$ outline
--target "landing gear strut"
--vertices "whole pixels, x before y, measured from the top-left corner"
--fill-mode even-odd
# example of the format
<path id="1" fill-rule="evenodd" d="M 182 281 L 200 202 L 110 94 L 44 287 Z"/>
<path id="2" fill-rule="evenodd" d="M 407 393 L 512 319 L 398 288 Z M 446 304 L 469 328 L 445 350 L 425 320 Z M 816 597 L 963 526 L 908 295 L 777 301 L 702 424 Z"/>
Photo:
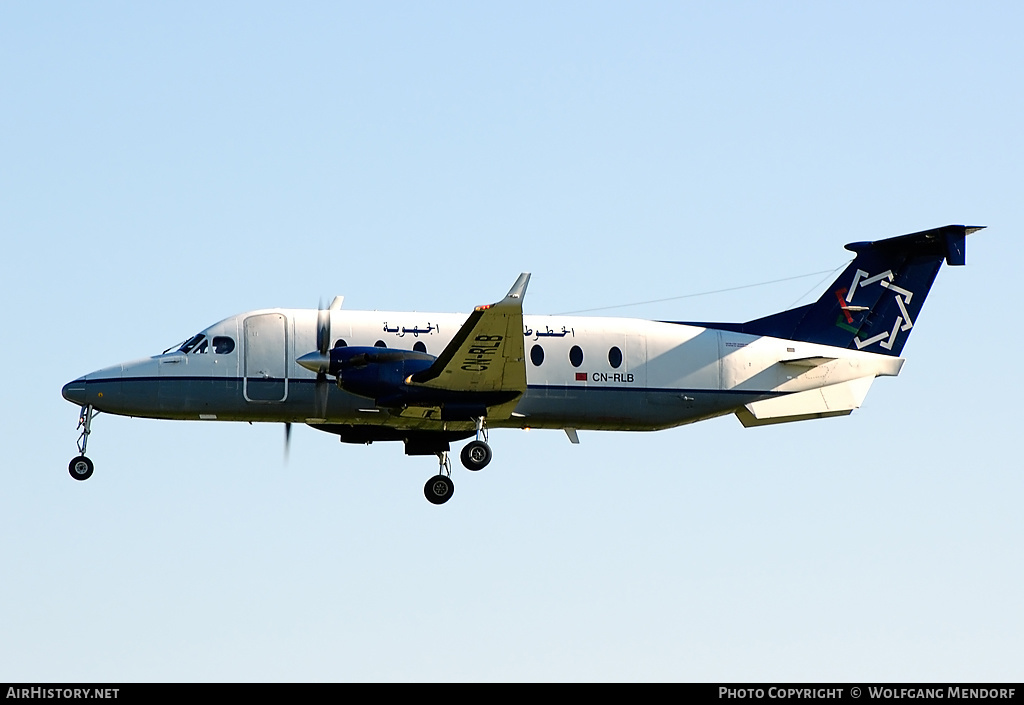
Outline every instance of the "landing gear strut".
<path id="1" fill-rule="evenodd" d="M 467 444 L 463 449 L 461 453 L 461 459 L 464 466 L 471 471 L 477 471 L 482 469 L 488 465 L 492 457 L 492 452 L 487 442 L 488 436 L 484 417 L 477 418 L 477 432 L 476 439 Z"/>
<path id="2" fill-rule="evenodd" d="M 443 504 L 449 500 L 454 492 L 454 484 L 450 478 L 451 472 L 451 467 L 448 455 L 448 451 L 442 451 L 437 453 L 440 466 L 438 474 L 428 480 L 424 487 L 424 493 L 427 500 L 436 505 Z"/>
<path id="3" fill-rule="evenodd" d="M 86 405 L 81 408 L 78 426 L 82 430 L 77 443 L 79 454 L 69 462 L 69 474 L 75 479 L 81 481 L 87 480 L 92 476 L 94 469 L 94 464 L 85 454 L 89 435 L 91 431 L 91 421 L 99 412 L 94 410 L 92 405 Z"/>

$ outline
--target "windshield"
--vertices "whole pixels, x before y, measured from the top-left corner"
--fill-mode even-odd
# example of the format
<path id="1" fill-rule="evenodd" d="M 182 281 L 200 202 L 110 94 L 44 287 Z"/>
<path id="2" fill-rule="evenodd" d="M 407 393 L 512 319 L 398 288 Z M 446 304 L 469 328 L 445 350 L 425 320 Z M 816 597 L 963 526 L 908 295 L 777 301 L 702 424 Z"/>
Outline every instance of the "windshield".
<path id="1" fill-rule="evenodd" d="M 179 344 L 166 349 L 162 354 L 166 354 L 171 351 L 186 354 L 207 354 L 211 349 L 214 354 L 221 355 L 233 353 L 235 346 L 235 342 L 233 338 L 221 335 L 215 336 L 210 341 L 205 334 L 199 333 Z"/>
<path id="2" fill-rule="evenodd" d="M 205 336 L 202 334 L 197 334 L 178 347 L 178 352 L 188 353 L 205 340 Z"/>

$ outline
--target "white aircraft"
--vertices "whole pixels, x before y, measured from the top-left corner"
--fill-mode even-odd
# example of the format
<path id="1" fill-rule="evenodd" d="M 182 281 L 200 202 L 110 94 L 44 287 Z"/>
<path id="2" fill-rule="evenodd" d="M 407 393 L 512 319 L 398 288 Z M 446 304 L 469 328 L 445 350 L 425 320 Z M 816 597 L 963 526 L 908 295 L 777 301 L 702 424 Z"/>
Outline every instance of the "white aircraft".
<path id="1" fill-rule="evenodd" d="M 285 423 L 286 443 L 292 422 L 339 435 L 341 442 L 403 441 L 407 455 L 437 455 L 441 470 L 425 484 L 424 493 L 433 504 L 444 504 L 454 492 L 448 455 L 451 442 L 474 437 L 461 451 L 465 467 L 478 471 L 490 463 L 489 428 L 561 428 L 575 444 L 578 430 L 648 431 L 669 428 L 732 413 L 747 427 L 850 414 L 861 403 L 876 376 L 897 376 L 904 361 L 900 355 L 943 260 L 952 266 L 965 264 L 965 237 L 981 227 L 949 226 L 882 240 L 846 245 L 857 256 L 817 302 L 744 323 L 691 323 L 619 318 L 523 315 L 523 301 L 530 275 L 524 272 L 500 302 L 475 308 L 470 315 L 342 310 L 341 296 L 320 310 L 269 309 L 238 314 L 211 326 L 163 354 L 102 369 L 67 383 L 61 393 L 80 407 L 78 454 L 68 465 L 75 480 L 88 480 L 95 466 L 85 453 L 93 418 L 99 412 L 151 418 Z"/>

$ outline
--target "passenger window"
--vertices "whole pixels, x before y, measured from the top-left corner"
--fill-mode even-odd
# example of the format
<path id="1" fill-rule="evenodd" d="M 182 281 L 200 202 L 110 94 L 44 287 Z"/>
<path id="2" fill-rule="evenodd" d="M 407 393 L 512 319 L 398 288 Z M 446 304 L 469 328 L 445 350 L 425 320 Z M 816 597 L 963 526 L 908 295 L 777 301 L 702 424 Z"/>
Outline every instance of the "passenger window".
<path id="1" fill-rule="evenodd" d="M 581 366 L 583 362 L 583 350 L 578 346 L 574 346 L 570 349 L 569 358 L 572 365 L 577 368 Z"/>
<path id="2" fill-rule="evenodd" d="M 426 353 L 426 345 L 421 341 L 417 341 L 413 347 L 414 351 L 417 351 L 422 353 Z"/>
<path id="3" fill-rule="evenodd" d="M 539 367 L 543 363 L 544 359 L 544 351 L 540 345 L 534 345 L 531 350 L 530 354 L 531 360 L 534 365 Z"/>
<path id="4" fill-rule="evenodd" d="M 374 343 L 374 347 L 385 348 L 386 348 L 386 345 L 384 341 L 380 340 L 379 340 Z"/>
<path id="5" fill-rule="evenodd" d="M 618 347 L 614 346 L 609 350 L 608 357 L 609 363 L 611 367 L 616 369 L 621 366 L 623 359 L 622 351 Z"/>
<path id="6" fill-rule="evenodd" d="M 235 347 L 235 342 L 231 337 L 225 336 L 215 336 L 213 339 L 214 354 L 227 354 L 232 352 Z"/>
<path id="7" fill-rule="evenodd" d="M 338 339 L 334 344 L 333 348 L 341 348 L 346 347 L 348 346 L 347 342 L 343 339 Z"/>

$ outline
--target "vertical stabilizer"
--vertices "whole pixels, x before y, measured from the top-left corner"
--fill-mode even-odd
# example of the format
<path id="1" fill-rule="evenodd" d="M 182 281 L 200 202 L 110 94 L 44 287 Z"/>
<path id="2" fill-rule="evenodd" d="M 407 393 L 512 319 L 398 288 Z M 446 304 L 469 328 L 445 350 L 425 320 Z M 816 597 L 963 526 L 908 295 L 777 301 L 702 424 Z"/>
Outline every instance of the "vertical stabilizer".
<path id="1" fill-rule="evenodd" d="M 949 225 L 944 227 L 876 241 L 850 243 L 845 248 L 856 253 L 856 258 L 815 303 L 742 324 L 740 328 L 745 333 L 765 335 L 899 356 L 917 319 L 930 288 L 943 262 L 956 266 L 965 265 L 965 239 L 967 235 L 983 228 L 974 226 Z"/>

